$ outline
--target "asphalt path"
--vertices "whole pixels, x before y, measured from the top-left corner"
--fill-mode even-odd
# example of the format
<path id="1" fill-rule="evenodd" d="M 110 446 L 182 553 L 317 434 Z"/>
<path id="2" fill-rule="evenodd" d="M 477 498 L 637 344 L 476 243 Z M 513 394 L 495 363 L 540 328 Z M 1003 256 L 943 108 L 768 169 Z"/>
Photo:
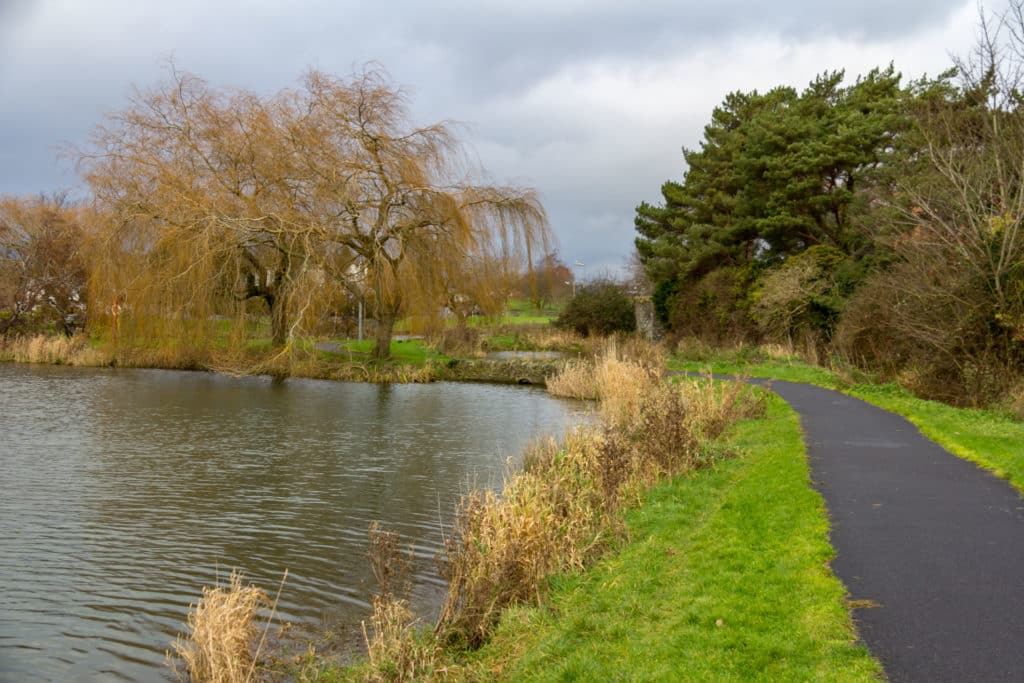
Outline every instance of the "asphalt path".
<path id="1" fill-rule="evenodd" d="M 838 392 L 800 383 L 757 381 L 768 385 L 798 412 L 805 435 L 813 484 L 823 497 L 831 519 L 831 541 L 837 553 L 831 567 L 847 588 L 858 630 L 871 653 L 880 660 L 890 681 L 954 682 L 1024 681 L 1024 499 L 1006 482 L 953 455 L 925 437 L 904 418 Z"/>
<path id="2" fill-rule="evenodd" d="M 754 383 L 768 385 L 798 412 L 805 436 L 813 485 L 822 494 L 831 520 L 831 542 L 837 552 L 831 568 L 846 586 L 860 636 L 892 681 L 979 683 L 1024 680 L 1024 498 L 1006 482 L 957 457 L 923 436 L 914 425 L 901 417 L 841 393 L 806 384 L 755 379 Z"/>

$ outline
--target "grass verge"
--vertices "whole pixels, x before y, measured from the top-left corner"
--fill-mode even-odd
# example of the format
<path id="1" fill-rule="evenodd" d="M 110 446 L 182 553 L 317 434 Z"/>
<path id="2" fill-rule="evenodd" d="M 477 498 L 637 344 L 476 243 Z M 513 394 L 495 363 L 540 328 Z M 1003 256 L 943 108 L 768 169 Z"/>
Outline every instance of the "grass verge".
<path id="1" fill-rule="evenodd" d="M 675 471 L 678 476 L 642 478 L 661 482 L 645 492 L 637 491 L 616 532 L 603 523 L 564 527 L 557 501 L 598 512 L 599 500 L 584 501 L 572 482 L 611 475 L 601 443 L 572 444 L 526 459 L 523 476 L 503 498 L 485 507 L 509 517 L 492 526 L 498 533 L 523 535 L 514 541 L 479 532 L 477 523 L 463 528 L 471 542 L 469 566 L 487 569 L 473 583 L 477 588 L 501 576 L 500 587 L 530 586 L 518 599 L 504 600 L 486 585 L 487 601 L 468 600 L 471 616 L 480 617 L 479 603 L 503 602 L 505 607 L 479 649 L 448 648 L 433 665 L 408 678 L 396 674 L 429 642 L 406 634 L 389 656 L 353 669 L 320 668 L 312 681 L 386 680 L 525 681 L 685 680 L 874 681 L 882 676 L 879 665 L 855 639 L 842 586 L 827 567 L 833 551 L 828 542 L 828 525 L 821 497 L 812 490 L 797 416 L 778 398 L 770 396 L 765 418 L 743 421 L 733 427 L 729 444 L 714 447 L 721 453 L 736 452 L 741 457 L 705 459 L 703 466 L 657 467 L 660 472 Z M 548 558 L 552 549 L 535 535 L 547 528 L 559 545 L 583 553 L 535 571 L 523 572 L 522 556 L 538 548 L 537 558 Z M 605 396 L 602 407 L 611 423 L 637 426 L 636 402 L 608 403 Z M 588 540 L 604 534 L 612 551 L 593 563 L 584 560 L 592 546 L 574 542 L 573 536 Z M 550 498 L 531 492 L 552 480 L 551 464 L 557 469 Z M 736 386 L 715 385 L 690 396 L 709 396 Z M 727 425 L 732 422 L 705 417 L 701 423 Z M 722 401 L 706 398 L 708 407 Z M 579 521 L 575 512 L 565 519 Z"/>
<path id="2" fill-rule="evenodd" d="M 626 515 L 631 543 L 584 574 L 554 579 L 549 608 L 517 608 L 506 613 L 493 640 L 475 656 L 471 666 L 475 678 L 520 681 L 672 680 L 873 681 L 881 677 L 880 667 L 854 639 L 841 585 L 826 566 L 833 553 L 827 539 L 828 527 L 821 497 L 811 489 L 797 417 L 779 398 L 770 397 L 767 418 L 742 422 L 734 430 L 731 444 L 744 452 L 743 457 L 717 462 L 713 468 L 677 478 L 650 491 L 639 508 Z"/>
<path id="3" fill-rule="evenodd" d="M 878 384 L 851 381 L 827 369 L 811 365 L 795 359 L 770 359 L 749 363 L 728 358 L 719 360 L 684 361 L 677 359 L 669 362 L 669 367 L 675 370 L 705 372 L 762 377 L 813 384 L 837 390 L 903 416 L 915 425 L 924 435 L 958 456 L 970 461 L 1008 481 L 1017 489 L 1024 492 L 1024 423 L 1008 415 L 992 410 L 957 408 L 938 402 L 919 398 L 895 384 Z"/>

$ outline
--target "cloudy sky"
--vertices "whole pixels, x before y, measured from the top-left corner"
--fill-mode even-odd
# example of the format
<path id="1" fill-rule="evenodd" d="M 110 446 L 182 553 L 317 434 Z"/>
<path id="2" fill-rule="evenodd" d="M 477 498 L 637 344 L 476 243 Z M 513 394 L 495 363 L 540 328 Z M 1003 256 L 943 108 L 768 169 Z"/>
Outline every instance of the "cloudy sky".
<path id="1" fill-rule="evenodd" d="M 63 146 L 83 143 L 106 113 L 124 107 L 133 85 L 145 87 L 160 80 L 166 59 L 221 86 L 239 86 L 269 93 L 295 84 L 302 71 L 311 66 L 343 76 L 365 61 L 378 61 L 413 94 L 413 113 L 420 124 L 448 118 L 468 124 L 466 136 L 494 180 L 530 185 L 540 191 L 566 262 L 583 261 L 582 276 L 620 270 L 633 246 L 633 208 L 642 201 L 659 201 L 661 182 L 684 174 L 681 146 L 696 146 L 713 107 L 731 90 L 767 89 L 783 83 L 802 87 L 822 70 L 845 68 L 850 77 L 891 61 L 908 77 L 947 69 L 950 55 L 969 48 L 977 21 L 976 0 L 778 0 L 766 2 L 687 0 L 435 0 L 431 2 L 326 0 L 257 1 L 221 0 L 0 0 L 0 194 L 33 194 L 63 189 L 84 192 L 71 163 L 57 157 Z"/>

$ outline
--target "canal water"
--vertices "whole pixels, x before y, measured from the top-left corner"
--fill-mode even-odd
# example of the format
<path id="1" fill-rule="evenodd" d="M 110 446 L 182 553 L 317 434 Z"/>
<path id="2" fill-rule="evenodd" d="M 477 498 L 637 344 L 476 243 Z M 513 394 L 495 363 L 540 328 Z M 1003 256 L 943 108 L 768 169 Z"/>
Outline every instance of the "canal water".
<path id="1" fill-rule="evenodd" d="M 537 434 L 561 434 L 569 424 L 587 419 L 583 405 L 550 397 L 541 389 L 479 384 L 376 385 L 304 380 L 279 381 L 160 370 L 106 370 L 0 364 L 0 681 L 167 681 L 164 654 L 175 635 L 183 631 L 188 607 L 209 586 L 238 566 L 251 581 L 274 592 L 286 567 L 290 573 L 278 605 L 281 619 L 313 632 L 325 624 L 355 625 L 366 616 L 373 582 L 366 555 L 368 526 L 375 521 L 399 532 L 417 554 L 413 606 L 427 617 L 437 609 L 444 589 L 433 562 L 460 496 L 473 486 L 497 486 L 526 443 Z"/>

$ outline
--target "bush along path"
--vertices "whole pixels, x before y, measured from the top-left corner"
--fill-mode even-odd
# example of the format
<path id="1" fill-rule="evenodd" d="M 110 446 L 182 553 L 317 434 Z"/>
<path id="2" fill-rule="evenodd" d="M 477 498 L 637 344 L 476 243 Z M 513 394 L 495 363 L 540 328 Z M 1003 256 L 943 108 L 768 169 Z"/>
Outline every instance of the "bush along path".
<path id="1" fill-rule="evenodd" d="M 949 453 L 925 437 L 904 418 L 838 392 L 814 386 L 782 381 L 752 380 L 769 386 L 799 413 L 806 438 L 813 480 L 828 508 L 832 523 L 831 540 L 837 554 L 831 567 L 847 587 L 860 635 L 892 681 L 1006 681 L 1024 678 L 1024 509 L 1022 496 L 1006 482 Z"/>

